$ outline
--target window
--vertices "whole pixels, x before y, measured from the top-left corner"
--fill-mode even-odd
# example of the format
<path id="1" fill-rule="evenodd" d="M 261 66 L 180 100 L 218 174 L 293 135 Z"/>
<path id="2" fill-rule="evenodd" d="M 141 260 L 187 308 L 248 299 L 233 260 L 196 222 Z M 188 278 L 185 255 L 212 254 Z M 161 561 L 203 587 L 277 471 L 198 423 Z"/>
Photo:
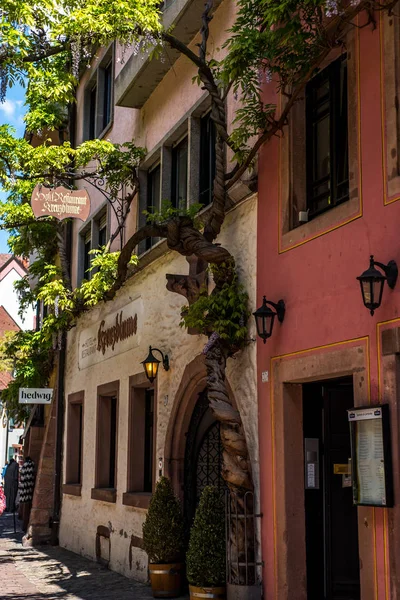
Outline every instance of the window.
<path id="1" fill-rule="evenodd" d="M 347 63 L 345 55 L 336 60 L 308 83 L 306 89 L 306 151 L 307 185 L 307 206 L 310 218 L 349 199 L 348 136 L 348 128 L 347 115 L 348 108 L 347 91 Z"/>
<path id="2" fill-rule="evenodd" d="M 153 471 L 153 454 L 154 414 L 154 389 L 149 389 L 145 391 L 145 411 L 144 434 L 144 474 L 143 491 L 152 493 Z"/>
<path id="3" fill-rule="evenodd" d="M 215 125 L 211 117 L 211 113 L 209 113 L 201 119 L 200 128 L 200 172 L 199 195 L 199 202 L 205 206 L 212 202 L 213 185 L 215 174 L 215 165 L 216 157 L 215 153 L 216 133 Z"/>
<path id="4" fill-rule="evenodd" d="M 106 213 L 99 219 L 98 224 L 98 246 L 99 248 L 104 247 L 107 243 L 107 215 Z"/>
<path id="5" fill-rule="evenodd" d="M 89 223 L 85 224 L 85 229 L 79 233 L 78 266 L 78 285 L 83 279 L 90 280 L 96 270 L 90 271 L 93 256 L 90 254 L 91 250 L 103 247 L 107 244 L 108 240 L 109 232 L 108 211 L 107 206 L 102 206 L 92 217 Z"/>
<path id="6" fill-rule="evenodd" d="M 123 499 L 124 504 L 146 507 L 153 489 L 154 476 L 155 408 L 155 389 L 149 386 L 144 373 L 131 377 L 130 382 L 129 426 L 128 443 L 128 466 L 127 491 Z"/>
<path id="7" fill-rule="evenodd" d="M 89 230 L 83 237 L 83 268 L 84 272 L 82 277 L 89 280 L 91 275 L 89 271 L 91 262 L 91 257 L 90 253 L 91 249 L 91 231 Z"/>
<path id="8" fill-rule="evenodd" d="M 105 67 L 103 77 L 104 75 L 103 98 L 103 130 L 107 127 L 111 120 L 111 113 L 112 91 L 112 64 L 111 62 Z"/>
<path id="9" fill-rule="evenodd" d="M 89 98 L 89 139 L 94 139 L 96 135 L 96 129 L 97 107 L 97 85 L 94 85 L 90 91 Z"/>
<path id="10" fill-rule="evenodd" d="M 85 108 L 84 131 L 84 140 L 90 140 L 102 137 L 108 128 L 112 121 L 113 111 L 113 86 L 114 82 L 113 59 L 113 52 L 111 48 L 106 54 L 99 66 L 94 72 L 92 77 L 85 92 Z"/>
<path id="11" fill-rule="evenodd" d="M 98 387 L 97 426 L 96 459 L 95 487 L 92 491 L 92 498 L 115 502 L 116 494 L 117 432 L 118 410 L 118 396 L 119 386 L 118 382 Z"/>
<path id="12" fill-rule="evenodd" d="M 146 210 L 151 213 L 152 212 L 158 212 L 161 208 L 161 167 L 159 163 L 157 166 L 156 166 L 148 172 L 147 183 L 147 205 Z M 154 238 L 148 238 L 145 242 L 145 250 L 148 250 L 157 240 Z"/>
<path id="13" fill-rule="evenodd" d="M 172 205 L 176 208 L 186 208 L 187 204 L 187 190 L 188 168 L 188 139 L 187 137 L 174 147 L 172 153 L 172 184 L 171 197 Z"/>
<path id="14" fill-rule="evenodd" d="M 382 17 L 382 44 L 383 54 L 382 85 L 381 96 L 384 102 L 383 121 L 383 151 L 384 181 L 384 204 L 400 200 L 400 72 L 400 25 L 399 20 L 396 16 L 385 11 Z"/>
<path id="15" fill-rule="evenodd" d="M 67 407 L 67 423 L 66 456 L 66 485 L 63 489 L 64 493 L 71 493 L 76 495 L 80 495 L 82 480 L 83 419 L 83 410 L 84 392 L 79 392 L 68 396 Z"/>

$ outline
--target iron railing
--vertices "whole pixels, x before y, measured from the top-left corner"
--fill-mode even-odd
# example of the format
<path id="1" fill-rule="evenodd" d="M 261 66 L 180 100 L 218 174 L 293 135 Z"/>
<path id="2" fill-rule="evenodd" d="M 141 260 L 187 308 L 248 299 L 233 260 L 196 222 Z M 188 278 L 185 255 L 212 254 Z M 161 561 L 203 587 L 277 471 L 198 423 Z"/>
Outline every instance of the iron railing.
<path id="1" fill-rule="evenodd" d="M 226 564 L 227 582 L 231 584 L 242 585 L 253 585 L 259 582 L 259 576 L 258 571 L 263 562 L 258 558 L 259 552 L 259 546 L 257 542 L 257 536 L 258 526 L 262 515 L 255 512 L 255 500 L 254 493 L 250 491 L 240 494 L 227 490 L 225 495 L 226 515 Z"/>

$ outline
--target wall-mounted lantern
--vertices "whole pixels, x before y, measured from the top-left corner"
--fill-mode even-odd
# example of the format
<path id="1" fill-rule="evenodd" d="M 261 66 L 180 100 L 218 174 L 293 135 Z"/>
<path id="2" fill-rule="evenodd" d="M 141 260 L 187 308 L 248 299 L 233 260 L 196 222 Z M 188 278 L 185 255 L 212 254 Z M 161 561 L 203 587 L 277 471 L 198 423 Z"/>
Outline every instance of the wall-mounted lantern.
<path id="1" fill-rule="evenodd" d="M 162 362 L 154 356 L 153 352 L 158 352 L 161 354 L 163 367 L 167 372 L 169 369 L 169 360 L 168 355 L 164 355 L 162 351 L 156 348 L 152 348 L 150 345 L 149 349 L 149 353 L 146 359 L 142 363 L 147 377 L 150 382 L 153 383 L 157 375 L 160 362 Z"/>
<path id="2" fill-rule="evenodd" d="M 265 345 L 267 339 L 272 336 L 274 320 L 277 315 L 279 323 L 283 322 L 285 314 L 285 304 L 283 300 L 279 300 L 277 304 L 267 300 L 265 295 L 264 297 L 262 306 L 256 310 L 253 314 L 255 318 L 258 336 L 262 339 Z M 270 306 L 274 307 L 275 311 L 271 310 Z"/>
<path id="3" fill-rule="evenodd" d="M 370 255 L 370 267 L 357 278 L 360 282 L 361 291 L 364 305 L 368 309 L 373 317 L 375 311 L 381 304 L 385 280 L 388 284 L 391 289 L 395 287 L 398 275 L 398 270 L 396 262 L 392 260 L 386 265 L 383 264 L 374 260 L 374 256 Z M 384 273 L 383 275 L 379 270 L 374 267 L 378 266 Z"/>

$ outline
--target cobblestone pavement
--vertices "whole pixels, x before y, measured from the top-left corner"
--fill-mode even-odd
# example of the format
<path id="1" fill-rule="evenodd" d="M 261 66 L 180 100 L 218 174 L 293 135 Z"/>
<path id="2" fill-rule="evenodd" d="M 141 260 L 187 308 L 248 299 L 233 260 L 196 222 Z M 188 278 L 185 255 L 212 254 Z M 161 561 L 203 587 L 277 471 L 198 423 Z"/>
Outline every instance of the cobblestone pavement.
<path id="1" fill-rule="evenodd" d="M 152 595 L 149 587 L 126 578 L 80 556 L 58 547 L 44 546 L 37 548 L 24 548 L 21 543 L 22 535 L 17 523 L 17 533 L 14 535 L 13 520 L 13 515 L 6 514 L 0 517 L 0 599 L 29 600 L 150 600 Z"/>

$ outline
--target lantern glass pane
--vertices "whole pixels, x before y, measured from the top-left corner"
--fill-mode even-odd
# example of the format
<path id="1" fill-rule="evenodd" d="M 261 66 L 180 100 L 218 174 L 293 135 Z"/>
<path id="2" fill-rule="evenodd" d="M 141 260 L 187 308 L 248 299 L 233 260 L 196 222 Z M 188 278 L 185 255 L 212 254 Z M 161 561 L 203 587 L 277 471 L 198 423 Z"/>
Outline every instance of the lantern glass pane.
<path id="1" fill-rule="evenodd" d="M 368 281 L 362 281 L 362 290 L 364 303 L 367 308 L 370 308 L 373 298 L 373 289 L 370 280 L 366 280 Z"/>
<path id="2" fill-rule="evenodd" d="M 377 308 L 380 306 L 383 292 L 384 282 L 383 280 L 379 281 L 375 281 L 373 285 L 374 285 L 374 299 L 375 307 Z"/>
<path id="3" fill-rule="evenodd" d="M 158 362 L 147 362 L 149 363 L 145 363 L 145 366 L 146 374 L 149 380 L 152 381 L 156 378 L 158 370 Z"/>
<path id="4" fill-rule="evenodd" d="M 267 338 L 271 337 L 274 319 L 275 315 L 274 313 L 270 313 L 270 314 L 263 318 L 263 322 L 264 334 Z"/>

